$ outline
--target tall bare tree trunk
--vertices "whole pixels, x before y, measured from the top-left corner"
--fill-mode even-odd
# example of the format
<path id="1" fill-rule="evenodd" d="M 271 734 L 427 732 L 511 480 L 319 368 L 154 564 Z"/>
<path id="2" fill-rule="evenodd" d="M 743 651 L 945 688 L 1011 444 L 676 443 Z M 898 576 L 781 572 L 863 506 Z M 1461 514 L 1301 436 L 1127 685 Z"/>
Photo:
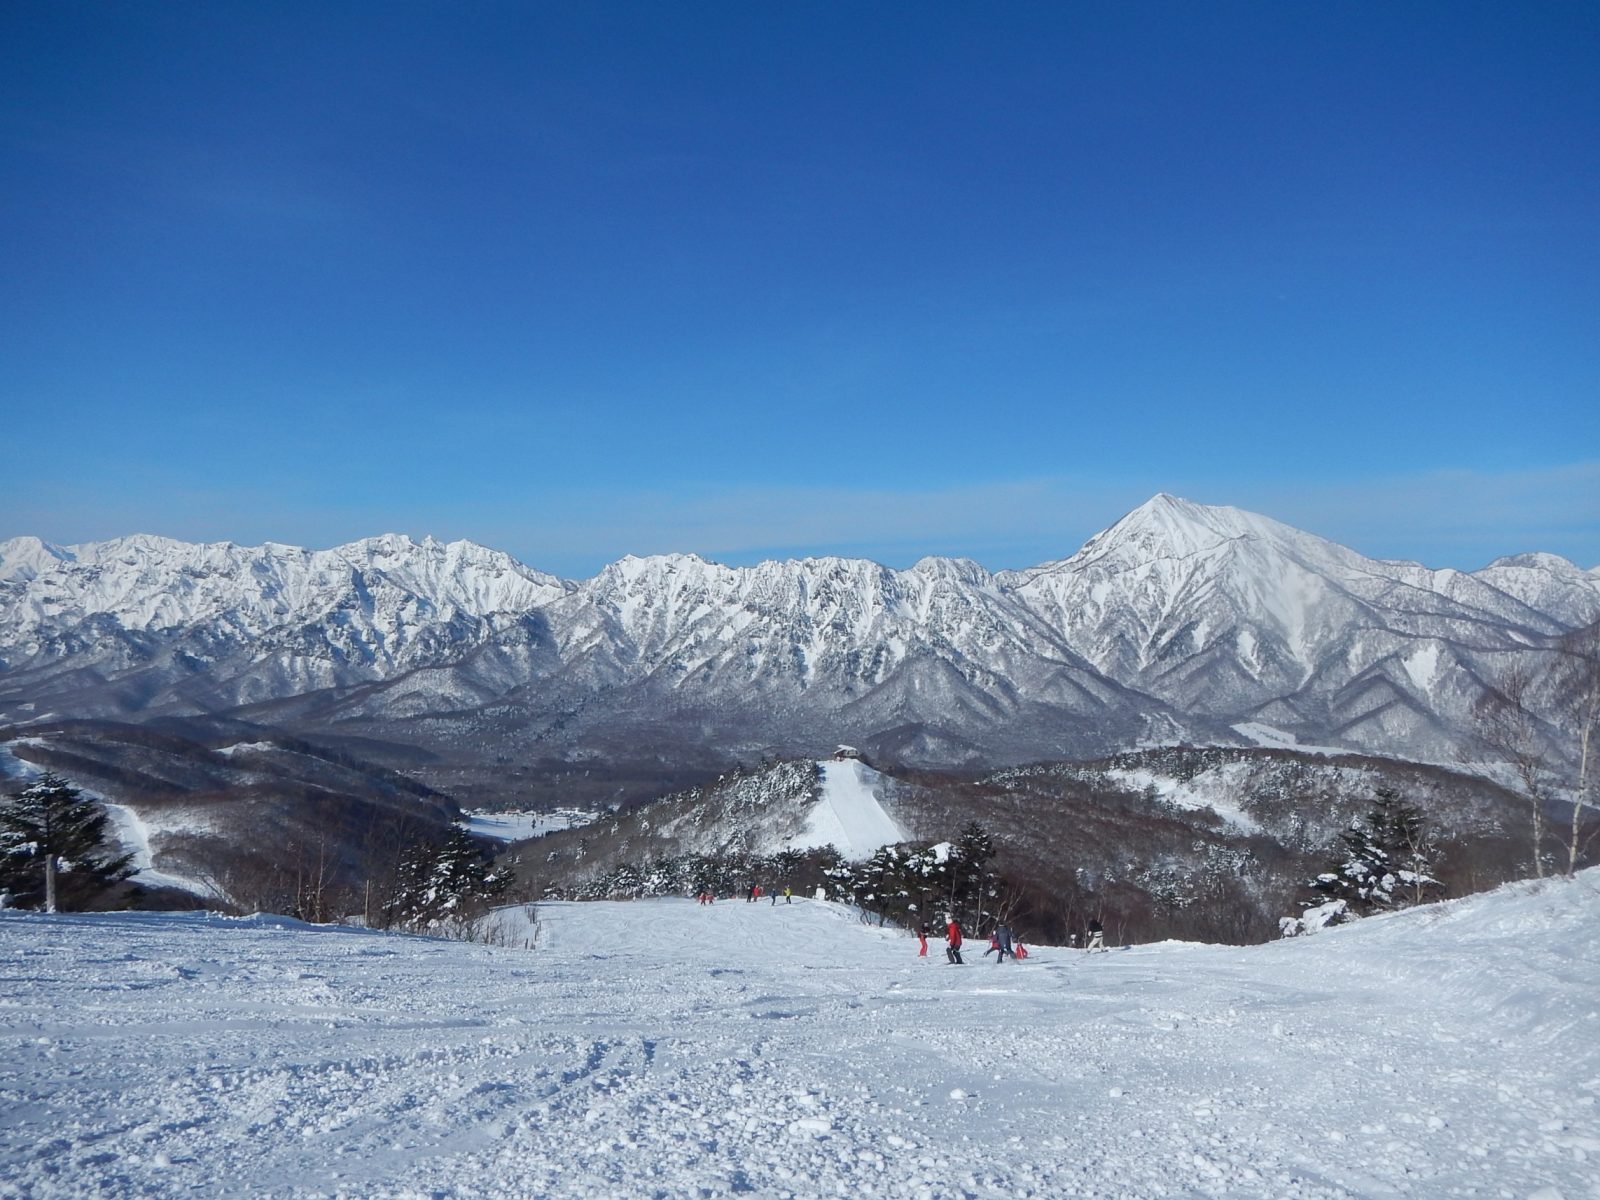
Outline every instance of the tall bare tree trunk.
<path id="1" fill-rule="evenodd" d="M 1600 621 L 1580 632 L 1569 644 L 1574 653 L 1565 668 L 1578 726 L 1578 777 L 1568 841 L 1567 876 L 1575 875 L 1583 846 L 1582 833 L 1583 817 L 1592 784 L 1596 726 L 1600 721 Z"/>
<path id="2" fill-rule="evenodd" d="M 1545 837 L 1546 767 L 1545 761 L 1547 750 L 1544 725 L 1534 710 L 1533 675 L 1523 663 L 1517 663 L 1502 678 L 1499 688 L 1486 691 L 1475 704 L 1479 743 L 1513 772 L 1520 792 L 1530 807 L 1534 875 L 1538 878 L 1544 878 L 1543 845 Z"/>
<path id="3" fill-rule="evenodd" d="M 45 912 L 53 914 L 57 912 L 57 859 L 55 853 L 47 852 L 45 856 L 45 899 L 46 903 Z"/>

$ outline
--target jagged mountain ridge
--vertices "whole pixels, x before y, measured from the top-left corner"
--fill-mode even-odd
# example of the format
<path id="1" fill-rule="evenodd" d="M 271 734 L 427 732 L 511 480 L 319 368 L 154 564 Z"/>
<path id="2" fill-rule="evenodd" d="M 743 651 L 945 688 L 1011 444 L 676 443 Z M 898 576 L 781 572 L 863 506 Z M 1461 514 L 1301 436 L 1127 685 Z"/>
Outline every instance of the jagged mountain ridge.
<path id="1" fill-rule="evenodd" d="M 1271 726 L 1292 737 L 1417 758 L 1451 753 L 1473 698 L 1508 656 L 1535 654 L 1558 635 L 1600 618 L 1600 575 L 1548 554 L 1515 556 L 1470 573 L 1374 559 L 1259 515 L 1157 495 L 1064 560 L 995 575 L 969 560 L 929 558 L 901 571 L 864 560 L 813 557 L 732 569 L 686 554 L 621 559 L 585 582 L 557 580 L 486 547 L 385 535 L 325 551 L 187 543 L 144 536 L 63 548 L 24 537 L 0 544 L 0 718 L 16 721 L 52 714 L 126 718 L 227 712 L 279 726 L 426 744 L 445 755 L 569 761 L 620 754 L 670 757 L 692 744 L 705 765 L 770 751 L 817 753 L 844 737 L 893 762 L 998 763 L 1184 740 L 1229 740 L 1232 726 Z"/>

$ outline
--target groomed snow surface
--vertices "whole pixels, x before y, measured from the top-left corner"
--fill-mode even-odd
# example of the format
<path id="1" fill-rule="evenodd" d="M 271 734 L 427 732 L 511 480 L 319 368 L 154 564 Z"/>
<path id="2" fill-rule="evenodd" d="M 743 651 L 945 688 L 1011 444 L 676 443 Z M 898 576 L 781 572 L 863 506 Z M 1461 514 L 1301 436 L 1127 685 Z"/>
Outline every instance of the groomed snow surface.
<path id="1" fill-rule="evenodd" d="M 0 915 L 0 1188 L 5 1197 L 827 1197 L 1500 1197 L 1572 1200 L 1600 1196 L 1600 875 L 1591 872 L 1248 949 L 1170 943 L 1094 955 L 1038 947 L 1024 963 L 997 966 L 970 943 L 965 967 L 917 957 L 914 938 L 870 927 L 831 904 L 661 901 L 543 906 L 533 952 L 268 920 L 187 915 Z"/>

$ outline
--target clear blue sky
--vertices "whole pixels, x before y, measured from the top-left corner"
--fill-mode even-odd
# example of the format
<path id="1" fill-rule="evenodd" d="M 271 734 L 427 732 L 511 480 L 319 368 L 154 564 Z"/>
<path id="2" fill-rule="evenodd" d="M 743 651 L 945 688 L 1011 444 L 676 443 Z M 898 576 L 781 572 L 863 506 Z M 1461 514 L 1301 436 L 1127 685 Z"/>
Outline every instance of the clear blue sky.
<path id="1" fill-rule="evenodd" d="M 996 568 L 1061 556 L 1156 490 L 1252 508 L 1377 554 L 1466 567 L 1529 548 L 1600 564 L 1600 7 L 1592 3 L 912 4 L 71 3 L 12 0 L 0 8 L 0 534 L 67 542 L 132 532 L 323 545 L 389 530 L 475 539 L 562 574 L 585 575 L 620 554 L 688 549 L 732 563 L 791 553 L 853 553 L 903 565 L 924 553 L 964 553 Z"/>

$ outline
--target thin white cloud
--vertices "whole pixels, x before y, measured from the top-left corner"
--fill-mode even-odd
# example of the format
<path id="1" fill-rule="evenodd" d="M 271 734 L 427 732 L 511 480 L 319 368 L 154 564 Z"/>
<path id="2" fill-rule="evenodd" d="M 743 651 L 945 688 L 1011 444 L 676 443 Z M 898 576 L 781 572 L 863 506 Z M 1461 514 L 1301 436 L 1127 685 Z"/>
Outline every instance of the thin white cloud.
<path id="1" fill-rule="evenodd" d="M 1600 462 L 1586 462 L 1517 471 L 1438 470 L 1352 482 L 1311 482 L 1291 488 L 1276 486 L 1242 488 L 1240 504 L 1344 543 L 1368 555 L 1422 560 L 1436 566 L 1476 566 L 1501 555 L 1541 550 L 1562 554 L 1588 567 L 1600 562 Z"/>

